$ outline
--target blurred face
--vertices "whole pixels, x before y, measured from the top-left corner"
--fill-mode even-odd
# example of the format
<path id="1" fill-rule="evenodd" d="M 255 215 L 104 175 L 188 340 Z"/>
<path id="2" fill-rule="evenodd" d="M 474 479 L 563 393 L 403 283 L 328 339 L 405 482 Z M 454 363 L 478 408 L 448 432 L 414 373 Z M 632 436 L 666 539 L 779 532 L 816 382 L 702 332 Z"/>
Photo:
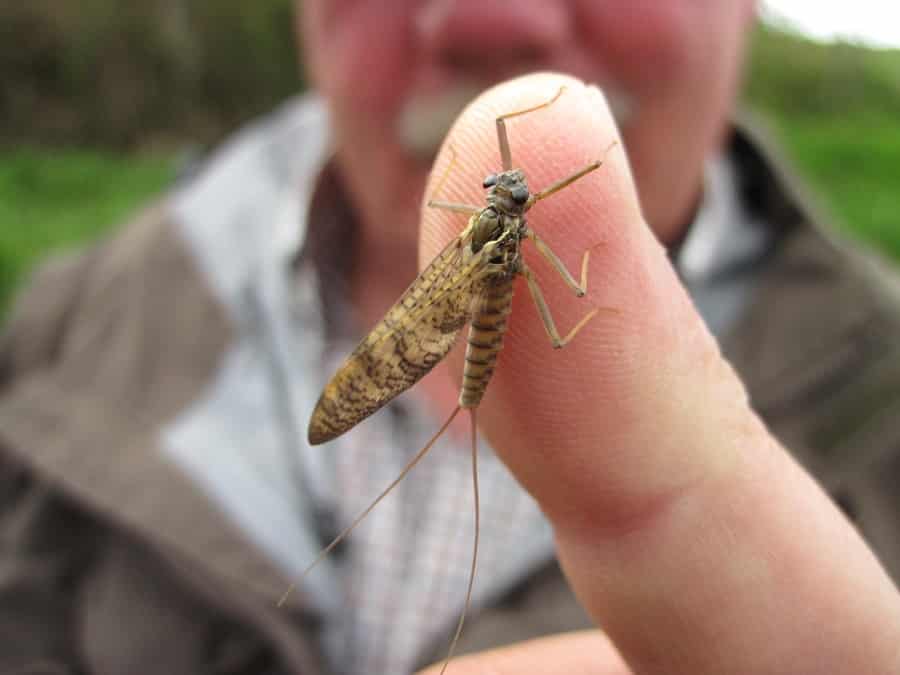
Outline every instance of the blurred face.
<path id="1" fill-rule="evenodd" d="M 690 215 L 699 191 L 703 163 L 721 136 L 738 80 L 744 35 L 753 17 L 753 0 L 300 0 L 307 65 L 315 85 L 331 106 L 338 143 L 338 161 L 366 225 L 376 223 L 383 235 L 416 235 L 404 214 L 411 214 L 415 224 L 425 178 L 436 150 L 458 111 L 478 92 L 503 79 L 538 70 L 562 71 L 602 86 L 618 118 L 648 222 L 663 240 L 675 238 Z"/>

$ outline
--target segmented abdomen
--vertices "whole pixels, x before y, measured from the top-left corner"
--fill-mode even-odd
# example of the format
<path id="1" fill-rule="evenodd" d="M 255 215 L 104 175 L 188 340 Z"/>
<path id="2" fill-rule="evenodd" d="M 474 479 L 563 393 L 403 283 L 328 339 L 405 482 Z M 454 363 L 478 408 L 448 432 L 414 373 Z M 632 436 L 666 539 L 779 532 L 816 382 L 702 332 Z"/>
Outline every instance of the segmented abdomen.
<path id="1" fill-rule="evenodd" d="M 481 293 L 476 310 L 472 316 L 468 337 L 462 386 L 459 402 L 461 408 L 474 408 L 480 403 L 494 369 L 497 357 L 500 351 L 510 312 L 513 292 L 513 276 L 487 285 Z"/>

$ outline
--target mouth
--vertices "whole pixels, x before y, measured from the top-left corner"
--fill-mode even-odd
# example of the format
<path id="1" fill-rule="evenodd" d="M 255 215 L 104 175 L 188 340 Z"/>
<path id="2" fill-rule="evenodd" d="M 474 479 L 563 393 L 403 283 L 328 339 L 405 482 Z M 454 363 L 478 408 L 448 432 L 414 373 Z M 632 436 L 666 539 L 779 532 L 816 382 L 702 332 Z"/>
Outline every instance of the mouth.
<path id="1" fill-rule="evenodd" d="M 436 94 L 414 94 L 407 98 L 395 120 L 395 133 L 399 144 L 410 157 L 426 166 L 431 166 L 443 141 L 459 114 L 475 97 L 485 89 L 485 85 L 471 82 L 461 82 Z M 633 98 L 620 89 L 607 83 L 599 85 L 607 100 L 612 114 L 619 128 L 626 126 L 635 113 L 635 106 Z"/>

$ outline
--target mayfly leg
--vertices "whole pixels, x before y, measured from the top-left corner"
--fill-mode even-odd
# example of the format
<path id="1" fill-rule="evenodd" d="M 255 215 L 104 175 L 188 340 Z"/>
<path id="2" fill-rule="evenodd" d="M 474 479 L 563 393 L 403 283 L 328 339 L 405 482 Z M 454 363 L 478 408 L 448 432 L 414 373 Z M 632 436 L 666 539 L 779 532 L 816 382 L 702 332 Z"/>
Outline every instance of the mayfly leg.
<path id="1" fill-rule="evenodd" d="M 481 211 L 483 207 L 453 202 L 431 199 L 426 203 L 429 208 L 435 208 L 472 215 Z M 454 148 L 450 146 L 451 159 L 444 170 L 439 181 L 432 194 L 436 195 L 441 192 L 457 160 L 457 156 Z"/>
<path id="2" fill-rule="evenodd" d="M 576 281 L 572 275 L 551 248 L 529 227 L 524 234 L 533 242 L 541 255 L 548 260 L 564 281 L 575 293 L 577 297 L 583 297 L 587 291 L 588 268 L 591 250 L 603 246 L 603 242 L 598 243 L 584 251 L 581 264 L 580 280 Z"/>
<path id="3" fill-rule="evenodd" d="M 555 95 L 549 100 L 537 105 L 528 108 L 510 112 L 501 115 L 496 118 L 496 125 L 501 158 L 502 167 L 503 171 L 509 171 L 512 167 L 512 161 L 510 148 L 505 121 L 511 118 L 527 114 L 550 106 L 561 96 L 565 89 L 565 86 L 561 86 Z"/>
<path id="4" fill-rule="evenodd" d="M 571 341 L 578 332 L 600 311 L 604 311 L 619 314 L 618 310 L 614 308 L 595 308 L 589 312 L 580 320 L 576 324 L 565 337 L 561 337 L 558 331 L 542 292 L 533 272 L 523 261 L 521 267 L 521 273 L 525 278 L 530 292 L 546 331 L 555 349 L 561 348 Z M 589 258 L 592 250 L 603 245 L 603 241 L 584 251 L 582 259 L 580 280 L 577 282 L 562 262 L 550 248 L 530 227 L 526 232 L 525 236 L 532 240 L 540 253 L 547 259 L 569 287 L 573 290 L 578 297 L 583 297 L 587 290 Z"/>
<path id="5" fill-rule="evenodd" d="M 597 169 L 602 165 L 602 161 L 598 160 L 589 164 L 573 174 L 559 181 L 536 193 L 532 194 L 529 200 L 532 204 L 549 196 L 561 190 L 587 174 Z"/>
<path id="6" fill-rule="evenodd" d="M 545 328 L 554 348 L 564 347 L 599 311 L 607 311 L 618 314 L 618 310 L 611 308 L 594 308 L 578 321 L 565 337 L 560 336 L 542 292 L 532 271 L 523 261 L 521 265 L 521 273 L 526 279 L 529 289 Z M 549 262 L 566 283 L 575 293 L 577 297 L 582 297 L 587 293 L 588 270 L 591 250 L 603 245 L 602 241 L 584 251 L 581 262 L 580 281 L 576 280 L 552 249 L 531 228 L 527 228 L 524 236 L 532 241 L 541 255 Z M 530 205 L 559 191 L 600 167 L 611 149 L 616 145 L 618 141 L 613 141 L 604 152 L 604 159 L 595 161 L 572 174 L 552 184 L 529 198 Z"/>
<path id="7" fill-rule="evenodd" d="M 571 341 L 578 332 L 600 311 L 606 311 L 618 314 L 621 312 L 613 308 L 595 308 L 589 312 L 580 320 L 576 324 L 565 337 L 561 337 L 558 331 L 542 292 L 533 272 L 523 261 L 521 265 L 521 273 L 525 278 L 532 297 L 545 328 L 554 348 L 561 348 Z M 534 244 L 543 257 L 548 260 L 567 285 L 574 291 L 577 297 L 583 297 L 587 291 L 589 261 L 591 251 L 603 245 L 603 241 L 585 250 L 582 258 L 580 280 L 576 280 L 558 257 L 546 243 L 532 230 L 528 228 L 525 234 Z"/>
<path id="8" fill-rule="evenodd" d="M 569 332 L 565 337 L 561 338 L 550 311 L 532 271 L 522 262 L 521 272 L 525 278 L 533 299 L 545 328 L 554 348 L 558 349 L 563 347 L 571 341 L 575 336 L 596 314 L 600 312 L 602 308 L 594 308 L 583 317 Z"/>
<path id="9" fill-rule="evenodd" d="M 574 182 L 602 166 L 610 150 L 617 145 L 617 141 L 612 141 L 604 152 L 604 159 L 594 161 L 569 176 L 558 181 L 538 192 L 531 195 L 529 199 L 529 206 L 563 189 Z"/>

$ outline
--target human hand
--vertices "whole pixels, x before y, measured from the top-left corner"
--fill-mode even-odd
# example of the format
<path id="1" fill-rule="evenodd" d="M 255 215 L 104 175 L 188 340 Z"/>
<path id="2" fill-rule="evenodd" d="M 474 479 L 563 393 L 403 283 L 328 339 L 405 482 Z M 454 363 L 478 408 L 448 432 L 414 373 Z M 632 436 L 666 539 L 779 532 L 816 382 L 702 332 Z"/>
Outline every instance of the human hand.
<path id="1" fill-rule="evenodd" d="M 554 352 L 524 284 L 518 287 L 503 353 L 478 415 L 481 430 L 523 486 L 535 497 L 554 526 L 559 559 L 577 597 L 603 631 L 569 634 L 457 659 L 451 665 L 454 675 L 481 673 L 792 673 L 900 673 L 900 595 L 862 539 L 816 484 L 769 433 L 751 409 L 742 385 L 698 316 L 659 243 L 643 221 L 622 145 L 617 145 L 599 170 L 534 207 L 528 221 L 572 270 L 576 270 L 584 250 L 603 241 L 592 255 L 587 296 L 579 301 L 528 243 L 525 258 L 536 272 L 556 322 L 563 334 L 593 306 L 616 309 L 598 314 L 564 349 Z M 601 94 L 577 81 L 550 75 L 524 77 L 492 89 L 464 112 L 448 138 L 459 158 L 440 198 L 482 204 L 481 180 L 499 167 L 494 121 L 496 115 L 543 102 L 565 82 L 566 92 L 552 107 L 514 120 L 509 125 L 514 165 L 524 169 L 533 192 L 600 157 L 618 133 Z M 425 209 L 421 253 L 427 263 L 461 228 L 459 215 Z M 450 157 L 445 143 L 427 195 Z M 463 367 L 458 349 L 447 360 L 457 376 Z"/>

